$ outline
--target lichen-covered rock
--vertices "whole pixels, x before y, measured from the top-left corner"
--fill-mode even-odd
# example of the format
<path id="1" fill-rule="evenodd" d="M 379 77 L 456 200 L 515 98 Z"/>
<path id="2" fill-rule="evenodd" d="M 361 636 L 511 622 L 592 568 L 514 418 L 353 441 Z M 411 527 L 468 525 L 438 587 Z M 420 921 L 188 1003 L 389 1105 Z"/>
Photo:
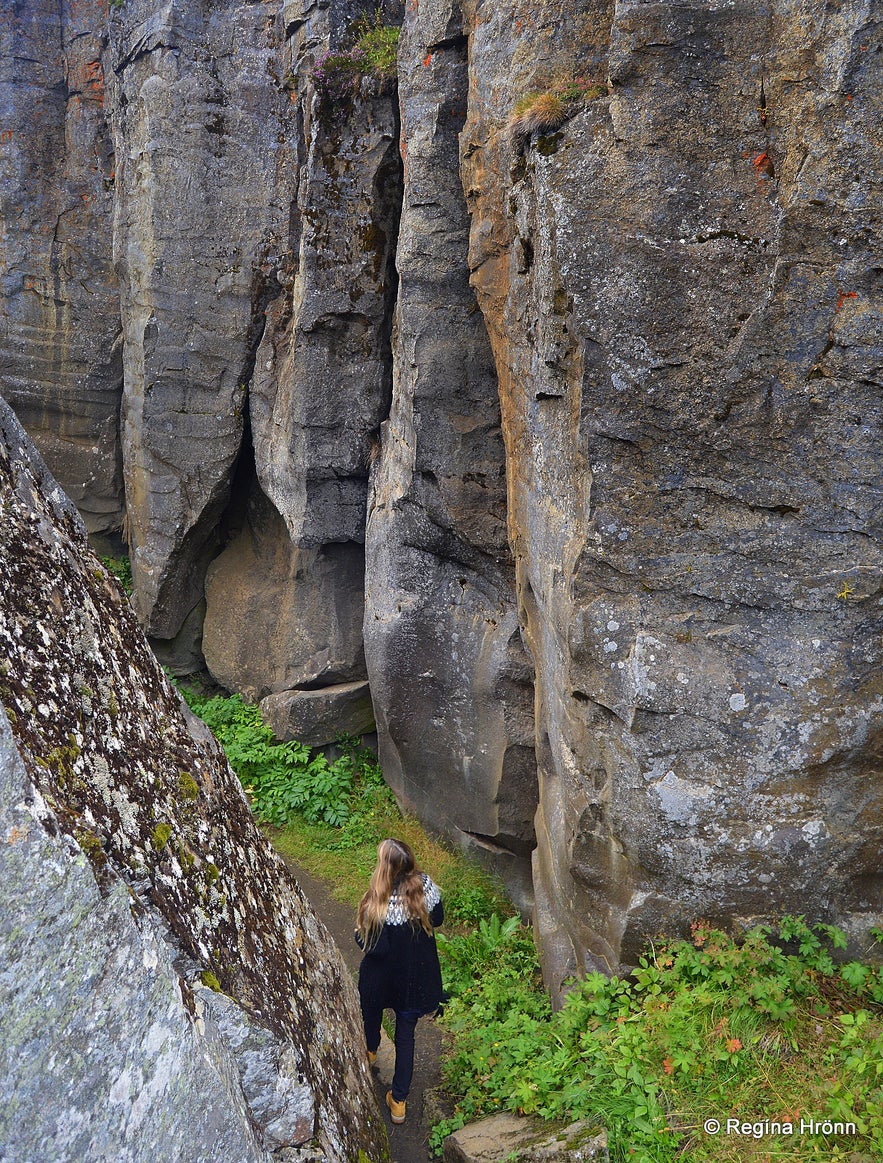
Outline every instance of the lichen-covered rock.
<path id="1" fill-rule="evenodd" d="M 462 140 L 464 183 L 473 213 L 471 266 L 495 351 L 509 456 L 510 520 L 518 567 L 521 618 L 537 672 L 540 793 L 535 879 L 547 978 L 554 988 L 573 969 L 633 962 L 646 935 L 682 930 L 692 916 L 761 919 L 789 909 L 838 922 L 857 940 L 881 917 L 881 849 L 880 378 L 883 350 L 879 308 L 880 160 L 874 137 L 880 114 L 880 29 L 865 5 L 835 13 L 825 4 L 618 3 L 553 43 L 548 34 L 560 10 L 551 3 L 512 23 L 508 5 L 481 10 L 470 44 L 477 89 Z M 523 154 L 511 144 L 507 122 L 516 99 L 566 60 L 566 44 L 574 43 L 610 89 L 555 133 L 532 138 Z"/>
<path id="2" fill-rule="evenodd" d="M 493 859 L 515 884 L 533 845 L 533 817 L 536 801 L 531 668 L 522 646 L 514 601 L 514 573 L 506 536 L 505 462 L 493 359 L 484 324 L 468 282 L 467 255 L 469 224 L 458 173 L 457 144 L 468 100 L 467 44 L 457 5 L 444 0 L 408 8 L 399 51 L 402 151 L 407 163 L 397 261 L 400 281 L 395 320 L 393 402 L 373 472 L 366 546 L 368 563 L 365 647 L 385 776 L 402 800 L 427 819 Z"/>
<path id="3" fill-rule="evenodd" d="M 355 1161 L 361 1149 L 375 1160 L 386 1158 L 385 1135 L 365 1065 L 358 1008 L 351 980 L 331 939 L 253 822 L 247 803 L 218 746 L 170 688 L 117 585 L 87 548 L 85 529 L 6 406 L 0 400 L 0 701 L 0 762 L 4 800 L 0 920 L 3 1053 L 10 1058 L 0 1093 L 3 1157 L 26 1163 L 35 1159 L 154 1159 L 158 1150 L 174 1158 L 267 1161 L 276 1149 L 311 1145 L 326 1160 Z"/>

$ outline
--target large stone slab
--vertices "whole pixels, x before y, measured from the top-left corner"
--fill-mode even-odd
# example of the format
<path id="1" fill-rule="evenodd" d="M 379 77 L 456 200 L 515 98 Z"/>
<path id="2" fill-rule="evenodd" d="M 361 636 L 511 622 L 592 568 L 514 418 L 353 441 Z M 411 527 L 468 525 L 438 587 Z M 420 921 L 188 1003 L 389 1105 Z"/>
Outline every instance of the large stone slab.
<path id="1" fill-rule="evenodd" d="M 262 717 L 271 726 L 276 737 L 283 740 L 297 740 L 311 746 L 321 746 L 332 743 L 341 734 L 359 736 L 373 732 L 375 725 L 370 689 L 368 682 L 353 682 L 315 689 L 286 691 L 268 696 L 262 700 L 260 706 Z"/>
<path id="2" fill-rule="evenodd" d="M 608 1163 L 607 1133 L 587 1121 L 576 1122 L 566 1127 L 552 1126 L 537 1119 L 502 1113 L 465 1126 L 445 1139 L 443 1156 L 445 1163 L 591 1163 Z"/>
<path id="3" fill-rule="evenodd" d="M 162 1156 L 227 1163 L 275 1158 L 304 1149 L 334 1163 L 354 1163 L 362 1150 L 374 1160 L 387 1158 L 386 1137 L 364 1060 L 358 1005 L 352 980 L 332 940 L 252 820 L 244 795 L 219 746 L 168 684 L 119 588 L 87 546 L 85 528 L 5 404 L 0 400 L 0 858 L 0 1049 L 0 1141 L 9 1162 L 109 1159 L 138 1163 Z"/>

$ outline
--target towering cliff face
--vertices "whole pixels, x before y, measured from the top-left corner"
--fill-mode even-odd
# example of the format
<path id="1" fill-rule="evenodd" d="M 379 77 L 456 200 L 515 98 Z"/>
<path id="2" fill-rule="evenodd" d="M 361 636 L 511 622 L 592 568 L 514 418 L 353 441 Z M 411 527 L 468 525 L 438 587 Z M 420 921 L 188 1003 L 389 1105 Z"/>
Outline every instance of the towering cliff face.
<path id="1" fill-rule="evenodd" d="M 0 380 L 3 393 L 34 436 L 93 534 L 120 529 L 124 513 L 118 421 L 122 388 L 121 332 L 117 285 L 112 258 L 112 211 L 115 158 L 105 109 L 102 55 L 106 4 L 101 0 L 66 1 L 57 5 L 15 4 L 7 7 L 0 22 Z"/>
<path id="2" fill-rule="evenodd" d="M 0 399 L 0 826 L 3 830 L 0 923 L 2 953 L 0 1039 L 6 1064 L 0 1089 L 0 1120 L 5 1159 L 148 1160 L 160 1152 L 172 1158 L 254 1161 L 387 1158 L 385 1134 L 368 1075 L 355 990 L 337 949 L 253 821 L 247 802 L 219 747 L 170 688 L 122 594 L 88 548 L 81 520 L 40 461 L 6 404 Z"/>
<path id="3" fill-rule="evenodd" d="M 473 215 L 471 266 L 496 356 L 510 469 L 510 531 L 517 558 L 520 613 L 537 671 L 540 796 L 535 877 L 547 973 L 553 987 L 574 967 L 632 961 L 645 935 L 681 929 L 697 913 L 750 919 L 789 909 L 829 916 L 857 935 L 878 917 L 881 887 L 880 468 L 879 162 L 872 142 L 880 113 L 880 27 L 864 4 L 840 12 L 818 5 L 641 4 L 621 1 L 573 37 L 588 61 L 605 53 L 609 94 L 519 154 L 507 139 L 506 118 L 518 93 L 537 87 L 535 70 L 567 64 L 542 30 L 561 15 L 550 7 L 511 22 L 515 12 L 477 10 L 470 48 L 477 90 L 462 141 L 464 181 Z"/>
<path id="4" fill-rule="evenodd" d="M 139 616 L 180 669 L 205 658 L 220 681 L 263 701 L 278 730 L 313 729 L 316 743 L 339 712 L 365 727 L 364 678 L 370 679 L 384 769 L 404 803 L 491 858 L 517 882 L 533 844 L 538 929 L 550 986 L 584 966 L 629 963 L 645 934 L 682 928 L 695 914 L 744 919 L 793 909 L 836 920 L 857 935 L 879 918 L 880 793 L 879 288 L 879 25 L 869 4 L 676 2 L 428 0 L 385 15 L 403 21 L 397 93 L 366 74 L 335 105 L 316 91 L 314 64 L 326 49 L 350 46 L 358 5 L 128 3 L 107 20 L 84 3 L 51 19 L 22 4 L 4 34 L 15 52 L 41 63 L 1 77 L 5 116 L 22 125 L 28 105 L 67 146 L 64 162 L 0 128 L 5 197 L 1 363 L 16 403 L 87 513 L 119 514 L 113 466 L 124 465 Z M 95 186 L 90 213 L 115 211 L 114 250 L 122 319 L 85 317 L 80 291 L 114 286 L 104 239 L 73 250 L 64 225 Z M 514 144 L 508 121 L 528 93 L 578 93 L 560 126 Z M 105 483 L 89 484 L 92 460 L 62 457 L 60 439 L 89 428 Z M 78 393 L 58 352 L 71 334 L 82 347 L 82 374 L 108 394 Z M 101 48 L 100 71 L 67 102 L 60 82 Z M 125 335 L 122 438 L 112 424 L 119 383 L 118 331 Z M 34 194 L 35 177 L 54 176 L 51 199 Z"/>

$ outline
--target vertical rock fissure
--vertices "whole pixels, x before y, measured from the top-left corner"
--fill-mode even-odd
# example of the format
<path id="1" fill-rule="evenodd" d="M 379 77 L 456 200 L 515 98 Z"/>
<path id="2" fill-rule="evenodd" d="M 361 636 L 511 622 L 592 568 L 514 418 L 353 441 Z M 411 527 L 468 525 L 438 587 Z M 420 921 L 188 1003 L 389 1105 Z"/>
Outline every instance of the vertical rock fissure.
<path id="1" fill-rule="evenodd" d="M 368 566 L 364 636 L 384 773 L 401 801 L 489 862 L 507 877 L 520 901 L 530 896 L 527 856 L 533 844 L 532 818 L 536 803 L 530 664 L 521 645 L 514 602 L 514 576 L 506 538 L 505 468 L 494 365 L 485 329 L 467 278 L 468 220 L 458 170 L 458 136 L 465 120 L 468 95 L 467 43 L 458 6 L 445 1 L 407 10 L 398 54 L 404 193 L 398 252 L 399 289 L 393 331 L 393 399 L 371 480 L 366 542 Z"/>

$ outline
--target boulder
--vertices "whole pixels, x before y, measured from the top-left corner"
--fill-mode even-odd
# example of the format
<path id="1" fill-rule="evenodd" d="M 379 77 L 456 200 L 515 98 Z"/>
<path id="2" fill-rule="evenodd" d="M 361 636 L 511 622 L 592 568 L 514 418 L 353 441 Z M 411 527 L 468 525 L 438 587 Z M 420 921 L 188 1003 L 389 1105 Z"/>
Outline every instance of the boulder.
<path id="1" fill-rule="evenodd" d="M 369 684 L 365 682 L 352 682 L 314 689 L 285 691 L 268 696 L 260 702 L 261 715 L 272 728 L 276 737 L 282 740 L 297 740 L 315 748 L 330 744 L 341 734 L 360 736 L 374 732 L 374 715 Z"/>
<path id="2" fill-rule="evenodd" d="M 41 461 L 4 401 L 0 400 L 0 705 L 0 886 L 0 1044 L 5 1059 L 0 1104 L 4 1159 L 16 1162 L 113 1159 L 131 1163 L 167 1157 L 227 1163 L 317 1157 L 330 1163 L 388 1159 L 386 1137 L 366 1066 L 357 997 L 339 951 L 251 817 L 244 794 L 217 744 L 169 685 L 115 580 L 89 551 L 82 521 Z"/>
<path id="3" fill-rule="evenodd" d="M 587 1121 L 580 1121 L 565 1127 L 551 1125 L 538 1119 L 521 1117 L 506 1113 L 501 1113 L 465 1126 L 445 1139 L 443 1151 L 444 1163 L 591 1163 L 608 1163 L 607 1133 Z"/>

